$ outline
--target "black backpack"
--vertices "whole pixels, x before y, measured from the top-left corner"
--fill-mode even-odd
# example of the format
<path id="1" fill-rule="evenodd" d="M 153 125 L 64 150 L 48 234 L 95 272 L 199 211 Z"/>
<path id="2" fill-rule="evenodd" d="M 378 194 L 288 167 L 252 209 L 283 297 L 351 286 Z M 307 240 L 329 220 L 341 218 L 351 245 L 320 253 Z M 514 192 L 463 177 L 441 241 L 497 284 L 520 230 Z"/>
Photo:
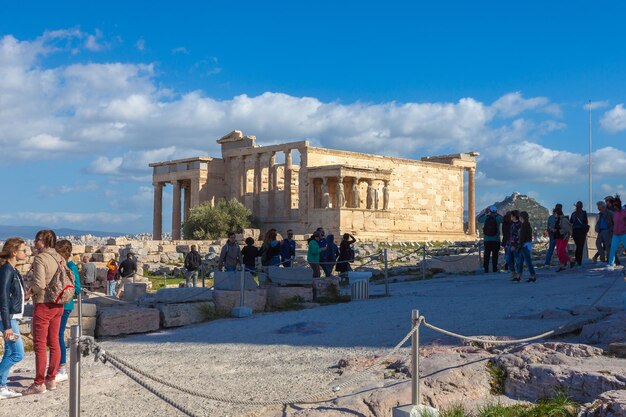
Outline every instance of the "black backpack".
<path id="1" fill-rule="evenodd" d="M 493 215 L 488 215 L 484 223 L 483 232 L 485 236 L 493 237 L 498 235 L 498 230 L 496 217 Z"/>
<path id="2" fill-rule="evenodd" d="M 186 266 L 187 269 L 193 271 L 197 270 L 200 267 L 201 261 L 200 255 L 196 252 L 190 252 L 188 258 Z"/>

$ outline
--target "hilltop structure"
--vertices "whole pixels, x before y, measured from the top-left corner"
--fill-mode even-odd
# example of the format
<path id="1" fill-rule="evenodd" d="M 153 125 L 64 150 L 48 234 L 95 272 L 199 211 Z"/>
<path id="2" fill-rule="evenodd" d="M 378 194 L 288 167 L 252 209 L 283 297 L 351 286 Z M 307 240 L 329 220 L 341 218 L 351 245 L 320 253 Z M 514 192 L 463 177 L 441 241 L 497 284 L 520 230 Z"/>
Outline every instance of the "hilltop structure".
<path id="1" fill-rule="evenodd" d="M 280 231 L 290 228 L 297 234 L 306 234 L 320 225 L 333 232 L 350 232 L 364 240 L 379 241 L 474 240 L 476 236 L 475 216 L 470 216 L 469 228 L 466 236 L 463 225 L 464 199 L 464 172 L 468 172 L 468 213 L 475 213 L 475 173 L 477 152 L 429 157 L 416 160 L 312 147 L 307 140 L 268 146 L 256 146 L 255 136 L 244 136 L 241 131 L 234 131 L 216 141 L 221 145 L 222 158 L 201 157 L 153 163 L 154 209 L 153 239 L 162 240 L 162 205 L 163 187 L 170 183 L 173 188 L 172 236 L 175 241 L 181 238 L 181 224 L 191 208 L 203 203 L 215 204 L 220 198 L 237 199 L 252 211 L 264 228 L 273 227 Z"/>

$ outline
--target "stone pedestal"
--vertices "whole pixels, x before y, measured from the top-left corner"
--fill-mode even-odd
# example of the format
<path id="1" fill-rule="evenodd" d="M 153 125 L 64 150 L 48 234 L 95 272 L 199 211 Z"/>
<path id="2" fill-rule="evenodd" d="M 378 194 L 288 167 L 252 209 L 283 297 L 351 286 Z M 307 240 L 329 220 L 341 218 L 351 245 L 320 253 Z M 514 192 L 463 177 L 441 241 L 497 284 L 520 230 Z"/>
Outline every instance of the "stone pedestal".
<path id="1" fill-rule="evenodd" d="M 268 305 L 275 308 L 283 306 L 287 300 L 297 297 L 301 298 L 303 302 L 311 302 L 313 299 L 313 289 L 310 287 L 284 287 L 275 286 L 268 288 L 267 295 Z"/>
<path id="2" fill-rule="evenodd" d="M 159 303 L 186 303 L 208 301 L 213 301 L 213 291 L 206 288 L 194 288 L 190 287 L 188 288 L 172 288 L 160 289 L 155 295 L 154 302 Z"/>
<path id="3" fill-rule="evenodd" d="M 318 300 L 319 298 L 323 298 L 336 299 L 339 294 L 339 277 L 332 277 L 328 278 L 313 278 L 313 292 L 314 300 Z"/>
<path id="4" fill-rule="evenodd" d="M 233 307 L 238 307 L 240 304 L 240 291 L 215 290 L 213 295 L 216 311 L 222 314 L 226 314 L 230 313 Z M 246 290 L 244 296 L 244 305 L 251 308 L 256 312 L 264 312 L 267 300 L 267 289 L 255 289 L 253 290 Z"/>
<path id="5" fill-rule="evenodd" d="M 139 298 L 147 293 L 147 283 L 125 283 L 124 285 L 123 296 L 124 300 L 128 302 L 134 302 Z"/>
<path id="6" fill-rule="evenodd" d="M 206 321 L 211 313 L 215 311 L 215 306 L 213 302 L 207 301 L 202 302 L 183 303 L 165 304 L 158 304 L 157 307 L 160 313 L 161 327 L 170 327 L 183 326 Z"/>
<path id="7" fill-rule="evenodd" d="M 143 333 L 159 330 L 160 318 L 158 309 L 135 307 L 110 307 L 99 310 L 97 316 L 97 322 L 95 334 L 98 337 L 115 336 L 128 334 Z"/>

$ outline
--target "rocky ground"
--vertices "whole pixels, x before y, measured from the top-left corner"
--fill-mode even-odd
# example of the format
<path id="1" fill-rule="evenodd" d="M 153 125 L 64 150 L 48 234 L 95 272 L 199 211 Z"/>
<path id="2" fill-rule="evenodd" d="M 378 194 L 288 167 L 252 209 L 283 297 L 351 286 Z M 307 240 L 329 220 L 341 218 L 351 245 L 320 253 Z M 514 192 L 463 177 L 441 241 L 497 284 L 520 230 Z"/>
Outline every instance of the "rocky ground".
<path id="1" fill-rule="evenodd" d="M 411 309 L 419 309 L 428 322 L 462 334 L 519 337 L 537 334 L 567 323 L 566 333 L 557 338 L 502 350 L 468 346 L 453 338 L 425 329 L 421 330 L 421 354 L 422 402 L 439 407 L 458 402 L 471 406 L 490 401 L 534 400 L 565 387 L 575 400 L 588 404 L 585 417 L 625 417 L 626 361 L 605 353 L 610 343 L 623 341 L 626 323 L 622 297 L 626 287 L 621 271 L 606 273 L 599 270 L 583 269 L 562 273 L 540 270 L 537 283 L 510 283 L 503 273 L 461 276 L 450 275 L 426 281 L 391 284 L 391 296 L 298 311 L 259 314 L 247 319 L 224 319 L 198 325 L 155 333 L 99 341 L 102 347 L 154 375 L 195 390 L 234 400 L 265 400 L 298 398 L 325 390 L 358 374 L 391 350 L 409 331 Z M 408 347 L 404 347 L 356 384 L 347 386 L 327 402 L 278 406 L 242 405 L 217 402 L 181 393 L 154 383 L 159 392 L 190 409 L 195 415 L 230 416 L 390 416 L 391 407 L 410 400 Z M 108 364 L 97 363 L 90 357 L 83 360 L 81 410 L 87 416 L 126 416 L 183 415 Z M 10 405 L 12 416 L 56 416 L 68 413 L 68 384 L 63 382 L 58 390 L 40 396 L 19 398 L 2 404 L 3 410 Z M 25 387 L 33 380 L 34 355 L 28 354 L 11 375 L 11 385 Z M 495 385 L 504 395 L 492 395 L 493 372 L 488 371 L 487 362 L 502 375 Z M 604 293 L 603 297 L 592 310 L 586 307 Z M 373 292 L 384 291 L 379 285 Z"/>

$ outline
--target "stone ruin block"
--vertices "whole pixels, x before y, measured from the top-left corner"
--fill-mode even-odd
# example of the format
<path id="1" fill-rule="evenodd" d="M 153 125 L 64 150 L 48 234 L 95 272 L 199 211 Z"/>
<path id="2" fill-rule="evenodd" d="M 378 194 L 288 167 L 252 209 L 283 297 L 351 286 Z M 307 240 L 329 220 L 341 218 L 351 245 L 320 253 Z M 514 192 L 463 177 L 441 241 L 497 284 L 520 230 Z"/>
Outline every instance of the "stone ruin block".
<path id="1" fill-rule="evenodd" d="M 119 246 L 128 244 L 128 239 L 125 237 L 117 237 L 115 238 L 109 238 L 107 241 L 107 245 L 112 245 Z"/>
<path id="2" fill-rule="evenodd" d="M 176 252 L 181 253 L 186 253 L 190 252 L 190 245 L 184 244 L 180 244 L 176 246 Z"/>
<path id="3" fill-rule="evenodd" d="M 81 255 L 85 253 L 85 246 L 83 245 L 73 245 L 72 248 L 72 253 Z"/>
<path id="4" fill-rule="evenodd" d="M 83 317 L 82 322 L 82 327 L 83 335 L 88 336 L 94 336 L 96 327 L 97 321 L 96 317 Z M 64 336 L 67 344 L 69 342 L 71 335 L 71 327 L 78 324 L 78 317 L 69 317 L 67 323 L 66 328 L 64 332 Z"/>
<path id="5" fill-rule="evenodd" d="M 187 288 L 160 289 L 154 296 L 154 302 L 159 303 L 168 303 L 201 302 L 212 301 L 213 297 L 213 290 L 206 288 L 196 288 L 191 287 Z"/>
<path id="6" fill-rule="evenodd" d="M 207 320 L 211 314 L 215 312 L 215 306 L 213 302 L 209 301 L 202 301 L 204 302 L 181 303 L 157 304 L 157 308 L 160 314 L 161 324 L 162 327 L 172 327 L 183 326 L 202 322 Z"/>
<path id="7" fill-rule="evenodd" d="M 313 278 L 313 291 L 314 299 L 316 300 L 322 297 L 327 297 L 333 299 L 337 297 L 339 293 L 339 277 L 331 277 L 329 278 Z"/>
<path id="8" fill-rule="evenodd" d="M 482 268 L 482 263 L 479 267 L 479 254 L 472 254 L 468 255 L 454 255 L 446 256 L 443 261 L 436 259 L 426 259 L 426 269 L 442 270 L 448 273 L 457 273 L 472 272 L 479 268 Z"/>
<path id="9" fill-rule="evenodd" d="M 125 283 L 123 289 L 123 296 L 125 301 L 130 302 L 134 302 L 139 298 L 147 293 L 147 289 L 148 285 L 144 282 L 138 282 L 134 283 Z"/>
<path id="10" fill-rule="evenodd" d="M 310 287 L 284 287 L 274 286 L 267 289 L 267 295 L 268 305 L 271 307 L 282 307 L 286 301 L 293 298 L 298 297 L 304 302 L 313 302 L 313 289 Z"/>
<path id="11" fill-rule="evenodd" d="M 168 244 L 162 244 L 158 246 L 158 251 L 163 253 L 168 252 L 175 252 L 176 250 L 176 245 Z"/>
<path id="12" fill-rule="evenodd" d="M 229 314 L 232 308 L 240 305 L 240 291 L 214 290 L 213 295 L 213 300 L 215 304 L 216 311 L 221 314 Z M 267 300 L 267 289 L 253 289 L 244 291 L 244 305 L 256 312 L 261 312 L 265 311 Z"/>
<path id="13" fill-rule="evenodd" d="M 135 307 L 125 307 L 112 307 L 99 309 L 97 316 L 97 322 L 95 334 L 98 337 L 115 336 L 128 334 L 143 333 L 154 331 L 159 329 L 160 323 L 160 315 L 158 309 Z"/>
<path id="14" fill-rule="evenodd" d="M 241 289 L 241 271 L 236 271 L 230 272 L 214 271 L 214 288 L 217 290 L 226 290 L 235 291 Z M 245 272 L 244 277 L 244 289 L 255 289 L 259 287 L 252 277 L 252 274 L 249 272 Z"/>
<path id="15" fill-rule="evenodd" d="M 274 266 L 270 266 L 268 269 L 268 274 L 271 281 L 279 285 L 312 285 L 313 281 L 313 270 L 305 267 L 294 267 L 286 268 Z"/>
<path id="16" fill-rule="evenodd" d="M 82 313 L 83 317 L 96 317 L 97 313 L 97 306 L 96 304 L 88 303 L 85 302 L 86 298 L 83 298 L 82 309 Z M 70 318 L 74 317 L 78 317 L 78 304 L 79 303 L 75 302 L 74 308 L 70 314 Z"/>

